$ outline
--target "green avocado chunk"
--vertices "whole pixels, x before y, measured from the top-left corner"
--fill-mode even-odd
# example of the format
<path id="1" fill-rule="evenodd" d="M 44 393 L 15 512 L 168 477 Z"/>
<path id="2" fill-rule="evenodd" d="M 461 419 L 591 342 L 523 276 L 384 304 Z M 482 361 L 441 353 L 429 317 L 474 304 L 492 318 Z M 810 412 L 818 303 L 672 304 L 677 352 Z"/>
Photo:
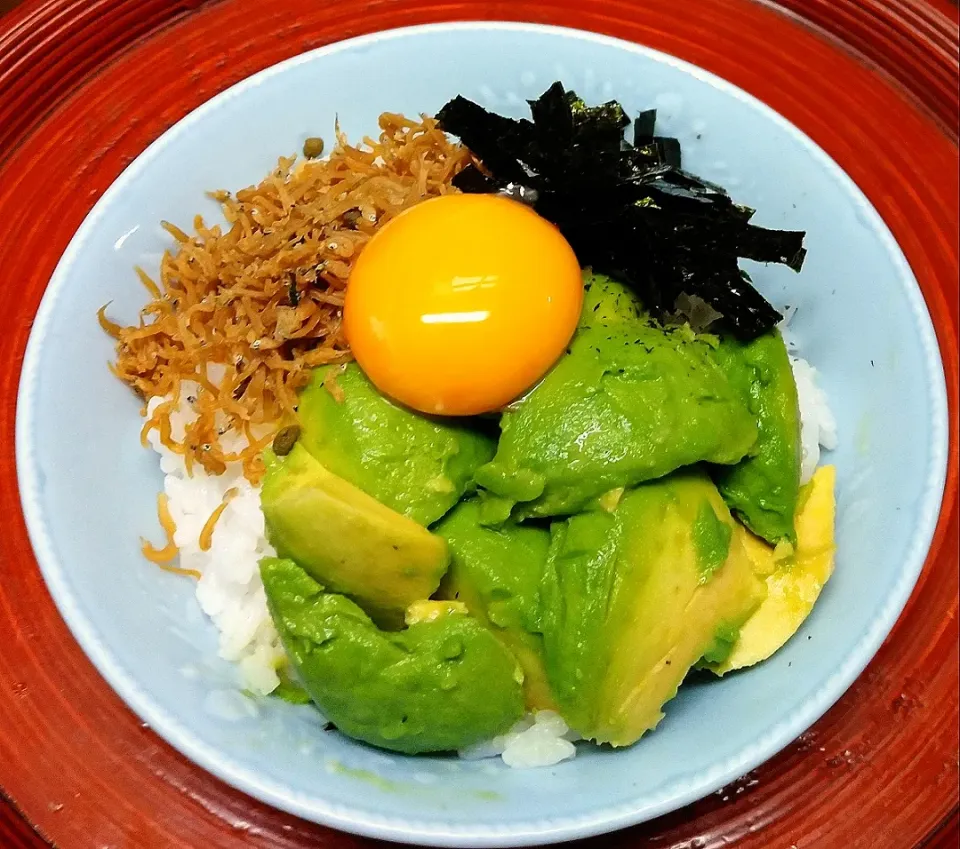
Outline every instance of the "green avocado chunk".
<path id="1" fill-rule="evenodd" d="M 704 461 L 723 464 L 737 463 L 754 448 L 759 430 L 740 387 L 732 383 L 716 361 L 713 337 L 698 337 L 686 327 L 664 328 L 657 323 L 622 313 L 636 308 L 610 280 L 594 276 L 588 296 L 588 311 L 566 354 L 540 384 L 502 416 L 500 440 L 495 458 L 475 472 L 476 481 L 489 493 L 484 520 L 491 524 L 513 511 L 515 519 L 568 515 L 586 508 L 607 491 L 664 476 L 678 468 Z"/>
<path id="2" fill-rule="evenodd" d="M 539 588 L 550 542 L 550 534 L 546 528 L 509 523 L 493 529 L 483 525 L 480 503 L 476 499 L 460 503 L 436 527 L 434 531 L 448 542 L 451 556 L 450 567 L 441 585 L 439 596 L 464 603 L 470 613 L 489 627 L 516 656 L 525 672 L 524 687 L 527 704 L 530 709 L 555 708 L 543 664 L 543 646 L 539 625 Z"/>
<path id="3" fill-rule="evenodd" d="M 611 509 L 585 512 L 553 524 L 549 555 L 541 587 L 541 622 L 548 679 L 564 719 L 586 738 L 619 746 L 632 744 L 661 721 L 663 704 L 674 697 L 688 670 L 705 656 L 719 656 L 718 638 L 735 633 L 761 603 L 765 590 L 737 536 L 717 531 L 718 524 L 732 531 L 734 521 L 715 487 L 704 472 L 685 470 L 625 492 Z"/>
<path id="4" fill-rule="evenodd" d="M 270 613 L 302 685 L 327 718 L 345 734 L 375 746 L 408 754 L 459 749 L 503 733 L 523 714 L 522 673 L 516 661 L 490 631 L 467 614 L 452 613 L 394 632 L 382 631 L 349 598 L 328 592 L 290 559 L 264 558 L 259 564 Z"/>
<path id="5" fill-rule="evenodd" d="M 693 524 L 691 535 L 702 581 L 709 579 L 726 561 L 729 555 L 734 530 L 733 525 L 720 517 L 708 499 L 703 499 Z"/>
<path id="6" fill-rule="evenodd" d="M 314 578 L 335 591 L 349 596 L 377 618 L 395 618 L 413 601 L 427 598 L 436 590 L 449 562 L 446 542 L 417 523 L 382 504 L 352 484 L 328 471 L 298 443 L 282 458 L 269 451 L 265 453 L 267 469 L 261 492 L 261 504 L 264 514 L 268 539 L 280 555 L 294 560 Z"/>
<path id="7" fill-rule="evenodd" d="M 641 303 L 633 291 L 624 284 L 607 276 L 585 272 L 584 277 L 584 298 L 579 326 L 586 327 L 644 320 L 646 315 Z"/>
<path id="8" fill-rule="evenodd" d="M 732 467 L 716 467 L 713 471 L 714 480 L 729 507 L 752 532 L 774 544 L 782 540 L 796 543 L 794 522 L 798 501 L 801 465 L 800 422 L 797 390 L 785 344 L 779 332 L 773 331 L 747 344 L 725 339 L 716 350 L 717 358 L 732 382 L 739 383 L 747 395 L 760 431 L 755 454 Z"/>
<path id="9" fill-rule="evenodd" d="M 305 448 L 331 472 L 347 480 L 382 503 L 422 525 L 429 526 L 450 510 L 472 485 L 474 470 L 494 456 L 495 441 L 467 423 L 421 415 L 399 406 L 380 394 L 354 362 L 344 366 L 329 366 L 315 369 L 308 385 L 299 396 L 298 414 L 301 430 L 300 440 Z M 327 385 L 328 375 L 335 387 L 339 400 L 335 399 Z"/>

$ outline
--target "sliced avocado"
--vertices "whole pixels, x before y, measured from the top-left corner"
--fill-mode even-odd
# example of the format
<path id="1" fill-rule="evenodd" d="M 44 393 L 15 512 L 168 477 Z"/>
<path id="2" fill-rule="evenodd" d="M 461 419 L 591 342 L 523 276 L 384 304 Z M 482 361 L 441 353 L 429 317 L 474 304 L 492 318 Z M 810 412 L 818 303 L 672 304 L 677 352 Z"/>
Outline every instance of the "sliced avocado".
<path id="1" fill-rule="evenodd" d="M 661 477 L 678 468 L 702 461 L 735 464 L 755 447 L 758 428 L 741 389 L 732 383 L 715 360 L 712 337 L 698 337 L 686 327 L 665 328 L 651 321 L 624 318 L 579 328 L 566 354 L 540 384 L 501 417 L 502 432 L 495 459 L 477 470 L 475 477 L 497 508 L 488 512 L 497 519 L 514 504 L 514 518 L 566 515 L 586 508 L 607 491 Z"/>
<path id="2" fill-rule="evenodd" d="M 539 586 L 545 566 L 550 537 L 546 529 L 533 526 L 509 524 L 496 528 L 483 527 L 480 504 L 475 500 L 462 502 L 438 524 L 435 531 L 447 541 L 451 555 L 450 568 L 441 585 L 439 595 L 464 603 L 471 614 L 490 628 L 521 662 L 525 675 L 524 687 L 528 708 L 537 710 L 555 708 L 543 664 L 543 644 L 539 629 Z"/>
<path id="3" fill-rule="evenodd" d="M 706 583 L 717 569 L 724 565 L 729 555 L 734 528 L 724 512 L 720 517 L 709 499 L 705 498 L 701 503 L 692 527 L 691 534 L 701 583 Z"/>
<path id="4" fill-rule="evenodd" d="M 596 509 L 553 524 L 551 545 L 541 589 L 541 614 L 547 674 L 561 713 L 569 724 L 587 738 L 619 746 L 631 744 L 660 722 L 663 704 L 674 697 L 688 670 L 706 654 L 719 653 L 718 636 L 729 636 L 754 612 L 765 594 L 737 537 L 710 531 L 709 544 L 697 539 L 699 525 L 714 522 L 732 530 L 734 522 L 711 480 L 699 471 L 683 471 L 625 492 L 612 511 Z M 704 511 L 711 511 L 714 519 L 706 521 Z"/>
<path id="5" fill-rule="evenodd" d="M 747 344 L 728 337 L 715 347 L 714 355 L 730 381 L 740 387 L 758 424 L 758 440 L 750 456 L 733 466 L 717 466 L 713 478 L 732 511 L 756 534 L 774 543 L 781 539 L 795 541 L 794 520 L 801 465 L 799 406 L 796 387 L 786 347 L 779 331 L 773 331 Z M 585 294 L 581 327 L 628 322 L 643 317 L 642 304 L 626 285 L 602 275 L 585 276 Z"/>
<path id="6" fill-rule="evenodd" d="M 383 505 L 353 485 L 327 470 L 298 443 L 283 458 L 266 452 L 267 471 L 261 491 L 261 503 L 265 518 L 268 538 L 281 557 L 291 558 L 325 586 L 351 597 L 374 615 L 402 612 L 413 601 L 427 598 L 435 591 L 447 567 L 449 557 L 445 541 L 412 520 Z"/>
<path id="7" fill-rule="evenodd" d="M 271 696 L 296 705 L 309 704 L 312 700 L 307 692 L 300 683 L 292 678 L 287 672 L 279 673 L 280 684 L 270 693 Z"/>
<path id="8" fill-rule="evenodd" d="M 434 621 L 444 616 L 458 614 L 465 614 L 469 612 L 466 605 L 456 600 L 432 599 L 424 599 L 413 602 L 405 611 L 404 620 L 407 626 L 421 623 Z"/>
<path id="9" fill-rule="evenodd" d="M 744 622 L 738 625 L 725 622 L 721 622 L 714 632 L 713 638 L 709 645 L 704 651 L 702 656 L 696 665 L 697 668 L 708 668 L 714 664 L 722 664 L 730 657 L 736 644 L 739 639 Z"/>
<path id="10" fill-rule="evenodd" d="M 835 518 L 835 469 L 832 465 L 817 469 L 811 481 L 803 488 L 796 520 L 797 542 L 794 550 L 781 543 L 776 549 L 738 526 L 737 533 L 741 537 L 756 574 L 767 586 L 767 596 L 755 613 L 744 623 L 726 656 L 713 659 L 709 667 L 718 675 L 755 664 L 770 657 L 790 639 L 810 613 L 833 570 L 835 546 L 834 534 Z"/>
<path id="11" fill-rule="evenodd" d="M 731 467 L 716 467 L 713 478 L 730 509 L 757 535 L 773 543 L 783 539 L 795 543 L 796 537 L 794 525 L 801 468 L 800 421 L 797 390 L 787 350 L 781 335 L 776 329 L 746 344 L 727 338 L 716 349 L 717 358 L 730 380 L 740 385 L 749 398 L 749 404 L 758 424 L 759 436 L 754 455 Z"/>
<path id="12" fill-rule="evenodd" d="M 613 324 L 621 322 L 642 320 L 645 316 L 642 304 L 633 291 L 624 284 L 604 275 L 588 272 L 584 273 L 584 299 L 579 327 Z"/>
<path id="13" fill-rule="evenodd" d="M 515 659 L 487 629 L 467 614 L 452 612 L 422 621 L 398 632 L 381 631 L 359 607 L 343 595 L 329 593 L 290 559 L 264 558 L 260 569 L 271 615 L 304 688 L 328 719 L 347 735 L 382 748 L 405 753 L 456 750 L 504 733 L 523 714 L 522 673 Z"/>
<path id="14" fill-rule="evenodd" d="M 429 526 L 452 508 L 472 485 L 473 471 L 494 456 L 495 440 L 466 422 L 425 416 L 400 407 L 379 393 L 355 363 L 315 369 L 307 387 L 300 393 L 298 412 L 303 446 L 332 473 L 342 477 L 382 503 L 422 525 Z"/>

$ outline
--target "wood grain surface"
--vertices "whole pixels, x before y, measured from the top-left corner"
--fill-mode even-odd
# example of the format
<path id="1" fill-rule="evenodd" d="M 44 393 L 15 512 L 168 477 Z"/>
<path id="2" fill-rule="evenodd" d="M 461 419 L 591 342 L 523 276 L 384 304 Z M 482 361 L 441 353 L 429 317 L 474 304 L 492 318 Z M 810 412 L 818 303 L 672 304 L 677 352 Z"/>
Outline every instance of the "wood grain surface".
<path id="1" fill-rule="evenodd" d="M 773 760 L 713 797 L 651 823 L 582 843 L 584 847 L 788 849 L 903 849 L 956 846 L 960 771 L 958 668 L 957 360 L 958 295 L 957 8 L 944 0 L 785 0 L 778 4 L 739 0 L 522 0 L 518 2 L 457 2 L 453 0 L 372 0 L 350 3 L 309 0 L 29 0 L 0 19 L 0 301 L 0 504 L 5 520 L 0 544 L 0 846 L 74 849 L 206 847 L 371 847 L 378 844 L 295 819 L 247 798 L 196 768 L 140 723 L 91 667 L 57 614 L 35 565 L 20 511 L 13 457 L 15 397 L 23 351 L 37 305 L 56 262 L 85 214 L 122 169 L 164 130 L 221 89 L 283 58 L 342 38 L 399 25 L 453 19 L 518 19 L 575 26 L 641 42 L 701 65 L 755 94 L 802 128 L 843 166 L 871 199 L 899 241 L 921 285 L 935 322 L 947 373 L 952 438 L 947 493 L 933 548 L 916 591 L 887 643 L 853 687 L 819 723 Z"/>

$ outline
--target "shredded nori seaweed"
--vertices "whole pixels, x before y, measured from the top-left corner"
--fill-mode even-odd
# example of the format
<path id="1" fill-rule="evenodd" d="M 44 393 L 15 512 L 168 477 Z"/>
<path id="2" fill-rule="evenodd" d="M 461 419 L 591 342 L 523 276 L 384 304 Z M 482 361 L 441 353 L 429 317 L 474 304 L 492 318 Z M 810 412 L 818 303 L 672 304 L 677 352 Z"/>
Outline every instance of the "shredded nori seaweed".
<path id="1" fill-rule="evenodd" d="M 770 230 L 749 223 L 754 210 L 735 203 L 724 189 L 683 170 L 680 143 L 675 139 L 655 135 L 656 109 L 640 113 L 634 122 L 632 145 L 623 136 L 631 121 L 615 100 L 592 108 L 557 81 L 539 99 L 529 102 L 532 120 L 501 117 L 458 95 L 438 112 L 440 128 L 460 138 L 483 165 L 467 167 L 454 180 L 455 186 L 468 193 L 504 193 L 530 203 L 539 214 L 556 224 L 575 250 L 581 265 L 617 278 L 634 288 L 652 314 L 663 320 L 678 315 L 691 301 L 705 303 L 717 314 L 720 327 L 747 341 L 771 329 L 783 317 L 757 291 L 737 261 L 742 258 L 783 264 L 798 272 L 804 261 L 803 232 Z"/>

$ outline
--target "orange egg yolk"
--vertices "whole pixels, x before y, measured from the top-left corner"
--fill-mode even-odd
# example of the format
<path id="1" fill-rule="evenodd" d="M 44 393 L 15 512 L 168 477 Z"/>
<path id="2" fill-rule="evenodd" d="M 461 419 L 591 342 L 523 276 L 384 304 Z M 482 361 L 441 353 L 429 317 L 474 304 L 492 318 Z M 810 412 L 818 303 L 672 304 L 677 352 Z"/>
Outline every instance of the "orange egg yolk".
<path id="1" fill-rule="evenodd" d="M 581 271 L 573 250 L 556 227 L 519 202 L 498 196 L 457 194 L 428 200 L 403 212 L 374 235 L 357 260 L 348 283 L 344 309 L 344 329 L 357 363 L 382 393 L 423 413 L 458 416 L 498 410 L 524 393 L 544 375 L 563 352 L 578 324 L 583 298 Z"/>

